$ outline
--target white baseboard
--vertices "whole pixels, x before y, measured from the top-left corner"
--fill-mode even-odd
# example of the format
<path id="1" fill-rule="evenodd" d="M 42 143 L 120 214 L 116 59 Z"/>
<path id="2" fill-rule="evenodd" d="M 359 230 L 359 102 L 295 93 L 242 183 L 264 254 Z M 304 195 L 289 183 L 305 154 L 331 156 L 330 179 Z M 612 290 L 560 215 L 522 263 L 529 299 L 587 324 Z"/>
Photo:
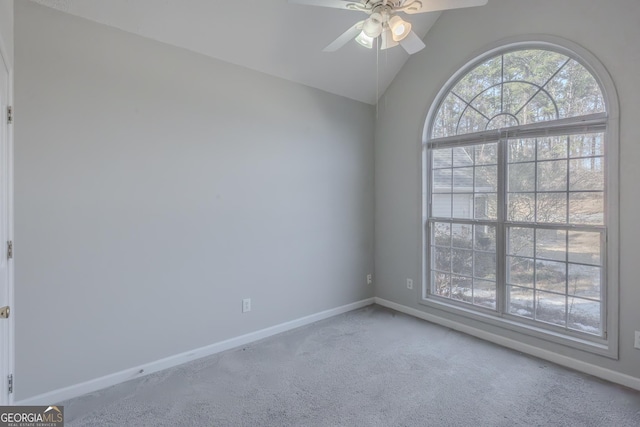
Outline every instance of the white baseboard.
<path id="1" fill-rule="evenodd" d="M 638 390 L 640 390 L 640 378 L 635 377 L 588 363 L 563 355 L 501 336 L 467 325 L 427 313 L 423 311 L 392 302 L 375 296 L 374 300 L 376 304 L 443 326 L 468 334 L 487 341 L 543 359 L 553 363 L 573 369 L 605 380 Z"/>
<path id="2" fill-rule="evenodd" d="M 457 322 L 450 320 L 380 298 L 375 297 L 338 307 L 240 336 L 199 348 L 84 382 L 14 402 L 15 405 L 45 405 L 59 402 L 103 389 L 130 380 L 237 347 L 347 312 L 361 308 L 375 303 L 418 318 L 463 332 L 476 337 L 582 372 L 635 389 L 640 391 L 640 379 L 533 346 Z"/>
<path id="3" fill-rule="evenodd" d="M 191 361 L 244 345 L 284 332 L 360 308 L 373 304 L 375 299 L 370 298 L 364 300 L 327 310 L 277 325 L 186 352 L 182 353 L 91 380 L 14 402 L 14 405 L 46 405 L 56 403 L 109 387 L 132 379 L 137 378 Z"/>

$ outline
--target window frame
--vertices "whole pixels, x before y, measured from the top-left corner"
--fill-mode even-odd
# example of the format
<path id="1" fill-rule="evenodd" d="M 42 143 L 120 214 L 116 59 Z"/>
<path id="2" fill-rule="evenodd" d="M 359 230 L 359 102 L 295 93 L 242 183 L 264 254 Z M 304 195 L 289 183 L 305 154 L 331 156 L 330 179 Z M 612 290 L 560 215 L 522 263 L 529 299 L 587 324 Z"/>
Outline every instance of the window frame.
<path id="1" fill-rule="evenodd" d="M 574 348 L 616 359 L 618 354 L 619 259 L 618 255 L 619 237 L 619 167 L 619 109 L 616 89 L 606 68 L 588 51 L 575 43 L 552 36 L 522 36 L 497 43 L 465 63 L 443 85 L 431 104 L 425 121 L 421 144 L 421 208 L 422 212 L 420 264 L 422 269 L 422 283 L 419 304 L 462 316 L 466 318 Z M 477 66 L 490 59 L 506 53 L 525 49 L 542 49 L 557 52 L 577 61 L 589 71 L 600 86 L 606 107 L 606 112 L 582 116 L 582 122 L 576 118 L 561 119 L 499 130 L 494 130 L 437 138 L 438 143 L 457 141 L 460 146 L 472 141 L 479 143 L 495 142 L 503 149 L 498 151 L 498 167 L 504 169 L 508 129 L 517 129 L 518 134 L 534 133 L 542 128 L 563 133 L 585 133 L 584 129 L 603 132 L 605 141 L 604 156 L 605 165 L 604 188 L 605 199 L 603 227 L 605 239 L 602 263 L 604 270 L 602 300 L 602 324 L 604 337 L 592 336 L 579 332 L 574 333 L 567 329 L 541 327 L 539 322 L 522 319 L 504 312 L 491 310 L 428 295 L 431 273 L 428 261 L 430 254 L 431 232 L 429 224 L 429 203 L 431 199 L 430 175 L 431 171 L 431 134 L 437 114 L 446 97 L 459 81 Z M 497 287 L 503 288 L 497 295 L 506 296 L 505 266 L 507 259 L 505 242 L 502 251 L 497 251 Z M 506 240 L 506 233 L 509 223 L 503 215 L 502 221 L 499 214 L 496 239 Z M 499 171 L 498 193 L 506 195 L 505 184 L 501 178 L 507 177 L 506 171 Z M 497 209 L 506 210 L 506 204 L 501 204 Z M 473 224 L 479 220 L 470 220 Z M 496 304 L 501 307 L 501 300 Z M 569 223 L 565 228 L 571 228 Z"/>

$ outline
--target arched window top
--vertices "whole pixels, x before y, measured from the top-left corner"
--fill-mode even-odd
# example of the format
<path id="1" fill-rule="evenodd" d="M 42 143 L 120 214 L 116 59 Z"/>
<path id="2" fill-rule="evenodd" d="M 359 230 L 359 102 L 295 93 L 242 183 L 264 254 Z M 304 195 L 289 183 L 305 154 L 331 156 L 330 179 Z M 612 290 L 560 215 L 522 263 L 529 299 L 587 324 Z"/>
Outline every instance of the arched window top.
<path id="1" fill-rule="evenodd" d="M 606 111 L 605 101 L 600 86 L 592 74 L 577 60 L 564 54 L 544 49 L 520 49 L 500 54 L 484 61 L 462 76 L 442 100 L 432 125 L 431 139 L 439 138 L 555 120 L 577 117 Z"/>

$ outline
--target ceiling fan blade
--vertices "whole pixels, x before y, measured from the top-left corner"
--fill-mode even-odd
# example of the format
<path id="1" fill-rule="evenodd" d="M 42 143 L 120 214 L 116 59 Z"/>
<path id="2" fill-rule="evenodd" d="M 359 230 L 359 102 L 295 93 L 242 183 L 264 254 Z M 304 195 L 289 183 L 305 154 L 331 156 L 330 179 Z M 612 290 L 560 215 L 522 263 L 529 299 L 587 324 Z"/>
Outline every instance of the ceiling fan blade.
<path id="1" fill-rule="evenodd" d="M 417 35 L 414 31 L 411 31 L 406 38 L 399 42 L 402 47 L 411 55 L 423 49 L 425 45 L 421 39 Z"/>
<path id="2" fill-rule="evenodd" d="M 413 14 L 431 12 L 453 9 L 471 7 L 482 6 L 487 4 L 488 0 L 419 0 L 422 6 L 418 8 L 418 3 L 413 8 L 411 4 L 405 9 L 403 11 L 408 14 Z"/>
<path id="3" fill-rule="evenodd" d="M 355 4 L 362 5 L 360 1 L 358 0 L 347 1 L 343 0 L 287 0 L 291 4 L 295 4 L 333 8 L 351 10 L 357 10 L 350 6 Z"/>
<path id="4" fill-rule="evenodd" d="M 329 45 L 322 50 L 325 52 L 334 52 L 342 47 L 351 40 L 355 38 L 360 32 L 362 28 L 364 21 L 360 21 L 352 26 Z"/>

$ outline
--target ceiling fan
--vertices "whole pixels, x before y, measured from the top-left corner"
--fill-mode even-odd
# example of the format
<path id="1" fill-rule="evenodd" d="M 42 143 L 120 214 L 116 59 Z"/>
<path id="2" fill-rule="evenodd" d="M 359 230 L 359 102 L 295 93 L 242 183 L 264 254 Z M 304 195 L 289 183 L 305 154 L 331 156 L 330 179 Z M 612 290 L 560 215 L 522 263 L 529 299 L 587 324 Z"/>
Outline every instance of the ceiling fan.
<path id="1" fill-rule="evenodd" d="M 379 49 L 383 50 L 400 45 L 410 54 L 416 53 L 425 47 L 424 43 L 412 30 L 412 25 L 400 17 L 397 13 L 414 14 L 439 11 L 443 10 L 486 5 L 488 0 L 337 0 L 289 0 L 289 3 L 341 9 L 364 12 L 370 16 L 366 19 L 358 22 L 346 31 L 324 49 L 325 52 L 332 52 L 338 50 L 352 39 L 369 49 L 373 48 L 374 41 L 380 36 Z"/>

